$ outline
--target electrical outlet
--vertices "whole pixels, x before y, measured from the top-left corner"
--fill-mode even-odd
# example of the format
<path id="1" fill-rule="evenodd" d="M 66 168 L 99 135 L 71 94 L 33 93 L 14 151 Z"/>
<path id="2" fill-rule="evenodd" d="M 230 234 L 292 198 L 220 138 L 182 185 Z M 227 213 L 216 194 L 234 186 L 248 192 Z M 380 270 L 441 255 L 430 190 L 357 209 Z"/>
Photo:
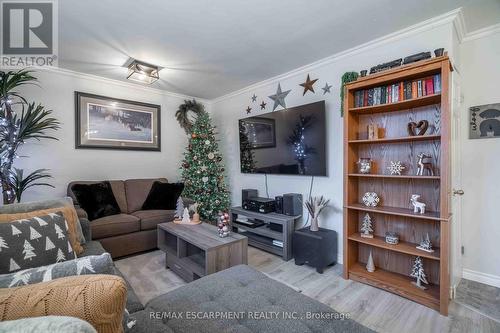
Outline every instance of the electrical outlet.
<path id="1" fill-rule="evenodd" d="M 464 246 L 461 246 L 461 254 L 464 255 L 465 251 L 465 250 Z"/>

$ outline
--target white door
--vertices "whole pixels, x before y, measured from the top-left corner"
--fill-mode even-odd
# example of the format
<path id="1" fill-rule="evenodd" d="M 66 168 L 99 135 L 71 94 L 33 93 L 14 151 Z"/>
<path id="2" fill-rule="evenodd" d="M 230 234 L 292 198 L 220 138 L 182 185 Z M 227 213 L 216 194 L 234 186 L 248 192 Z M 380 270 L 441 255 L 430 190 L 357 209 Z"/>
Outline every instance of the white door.
<path id="1" fill-rule="evenodd" d="M 452 117 L 451 160 L 451 170 L 452 198 L 451 203 L 452 207 L 451 238 L 451 247 L 450 251 L 451 257 L 450 266 L 450 284 L 451 288 L 450 293 L 454 298 L 456 288 L 462 277 L 462 229 L 461 225 L 463 192 L 462 187 L 462 171 L 461 167 L 462 163 L 461 157 L 462 145 L 462 128 L 461 123 L 464 116 L 463 100 L 463 96 L 461 91 L 460 76 L 455 70 L 452 75 L 451 109 Z"/>

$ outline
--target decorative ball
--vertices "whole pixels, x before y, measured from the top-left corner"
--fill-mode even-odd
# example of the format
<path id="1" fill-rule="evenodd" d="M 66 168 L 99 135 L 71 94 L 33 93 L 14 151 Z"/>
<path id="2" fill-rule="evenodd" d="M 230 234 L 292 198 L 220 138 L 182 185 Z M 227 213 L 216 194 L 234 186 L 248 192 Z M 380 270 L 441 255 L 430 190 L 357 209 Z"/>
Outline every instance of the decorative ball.
<path id="1" fill-rule="evenodd" d="M 193 132 L 191 136 L 193 139 L 197 137 L 198 136 L 194 133 Z"/>
<path id="2" fill-rule="evenodd" d="M 215 158 L 215 154 L 211 152 L 209 153 L 208 153 L 207 157 L 211 160 Z"/>
<path id="3" fill-rule="evenodd" d="M 210 143 L 210 140 L 206 140 L 205 143 L 206 145 L 210 145 L 211 141 Z"/>
<path id="4" fill-rule="evenodd" d="M 207 177 L 203 177 L 202 180 L 204 183 L 208 182 L 209 178 Z"/>
<path id="5" fill-rule="evenodd" d="M 197 160 L 199 158 L 195 155 L 193 158 L 193 160 Z"/>
<path id="6" fill-rule="evenodd" d="M 229 218 L 229 214 L 228 213 L 224 213 L 224 217 L 227 218 Z"/>
<path id="7" fill-rule="evenodd" d="M 226 232 L 229 230 L 227 226 L 224 225 L 222 228 L 223 231 Z"/>

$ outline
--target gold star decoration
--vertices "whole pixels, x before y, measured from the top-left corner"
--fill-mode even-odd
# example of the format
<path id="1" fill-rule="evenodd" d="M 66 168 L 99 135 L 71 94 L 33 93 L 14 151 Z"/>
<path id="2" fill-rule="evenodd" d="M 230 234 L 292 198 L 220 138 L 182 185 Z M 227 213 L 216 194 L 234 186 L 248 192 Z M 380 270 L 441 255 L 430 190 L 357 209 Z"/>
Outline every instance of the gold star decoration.
<path id="1" fill-rule="evenodd" d="M 252 109 L 249 105 L 246 110 L 247 114 L 250 114 Z"/>
<path id="2" fill-rule="evenodd" d="M 261 110 L 264 110 L 266 108 L 267 102 L 266 104 L 263 100 L 262 103 L 260 105 Z"/>
<path id="3" fill-rule="evenodd" d="M 318 80 L 318 79 L 311 80 L 310 77 L 309 73 L 307 76 L 306 82 L 305 82 L 299 85 L 303 87 L 304 87 L 303 96 L 309 91 L 310 91 L 313 93 L 315 93 L 313 86 Z"/>

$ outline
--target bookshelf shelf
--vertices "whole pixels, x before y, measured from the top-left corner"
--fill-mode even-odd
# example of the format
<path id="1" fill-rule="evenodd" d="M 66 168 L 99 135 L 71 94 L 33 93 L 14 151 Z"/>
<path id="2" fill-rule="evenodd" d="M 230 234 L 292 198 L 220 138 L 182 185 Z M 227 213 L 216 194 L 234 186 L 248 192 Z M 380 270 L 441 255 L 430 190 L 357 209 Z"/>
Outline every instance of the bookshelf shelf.
<path id="1" fill-rule="evenodd" d="M 368 106 L 360 107 L 354 107 L 349 109 L 350 112 L 357 113 L 361 113 L 368 114 L 388 112 L 405 111 L 409 109 L 417 108 L 421 107 L 440 103 L 441 99 L 441 94 L 432 94 L 434 95 L 429 95 L 410 99 L 397 102 Z"/>
<path id="2" fill-rule="evenodd" d="M 349 236 L 349 240 L 389 250 L 402 253 L 409 254 L 415 256 L 419 256 L 430 259 L 435 260 L 440 260 L 440 253 L 438 248 L 434 248 L 435 251 L 430 253 L 425 251 L 420 250 L 416 248 L 417 244 L 406 242 L 400 241 L 397 245 L 393 245 L 386 243 L 384 237 L 376 236 L 373 238 L 367 238 L 361 237 L 361 233 L 356 233 Z"/>
<path id="3" fill-rule="evenodd" d="M 394 143 L 399 143 L 417 141 L 428 141 L 439 140 L 441 139 L 441 135 L 437 134 L 439 135 L 431 135 L 413 136 L 403 137 L 385 138 L 370 140 L 366 139 L 352 140 L 348 140 L 349 144 L 371 144 Z"/>
<path id="4" fill-rule="evenodd" d="M 444 315 L 448 315 L 449 293 L 449 229 L 451 220 L 450 209 L 450 143 L 451 133 L 449 101 L 449 86 L 451 67 L 450 59 L 445 56 L 422 61 L 365 77 L 346 85 L 344 103 L 346 110 L 344 117 L 344 249 L 344 278 L 363 282 L 399 295 L 437 310 Z M 403 100 L 393 103 L 354 107 L 356 99 L 366 103 L 366 90 L 373 89 L 368 92 L 368 103 L 385 101 L 385 91 L 399 84 L 399 88 L 390 89 L 399 93 L 398 97 L 411 96 L 415 82 L 423 89 L 424 84 L 428 84 L 425 89 L 431 92 L 436 82 L 440 82 L 441 88 L 440 93 Z M 409 277 L 414 260 L 418 256 L 423 257 L 424 269 L 428 275 L 429 289 L 422 290 L 412 284 L 413 278 Z M 416 157 L 421 151 L 431 156 L 436 176 L 416 176 Z M 407 136 L 407 124 L 426 119 L 435 130 L 432 134 L 421 136 Z M 360 237 L 360 228 L 365 214 L 373 216 L 374 239 Z M 404 161 L 408 175 L 390 175 L 382 174 L 391 161 Z M 361 158 L 370 158 L 374 163 L 374 174 L 356 174 L 356 162 Z M 409 201 L 411 194 L 419 194 L 426 205 L 426 214 L 415 213 L 410 209 Z M 360 202 L 365 192 L 376 192 L 384 205 L 369 208 Z M 358 138 L 368 137 L 366 128 L 372 123 L 383 129 L 385 138 L 371 140 Z M 416 243 L 428 234 L 436 251 L 431 253 L 416 249 Z M 391 231 L 397 233 L 402 241 L 396 245 L 387 244 L 382 236 Z M 372 253 L 376 269 L 373 273 L 366 272 L 365 265 L 369 253 Z M 432 75 L 434 82 L 428 81 Z M 401 87 L 405 88 L 401 96 Z"/>

